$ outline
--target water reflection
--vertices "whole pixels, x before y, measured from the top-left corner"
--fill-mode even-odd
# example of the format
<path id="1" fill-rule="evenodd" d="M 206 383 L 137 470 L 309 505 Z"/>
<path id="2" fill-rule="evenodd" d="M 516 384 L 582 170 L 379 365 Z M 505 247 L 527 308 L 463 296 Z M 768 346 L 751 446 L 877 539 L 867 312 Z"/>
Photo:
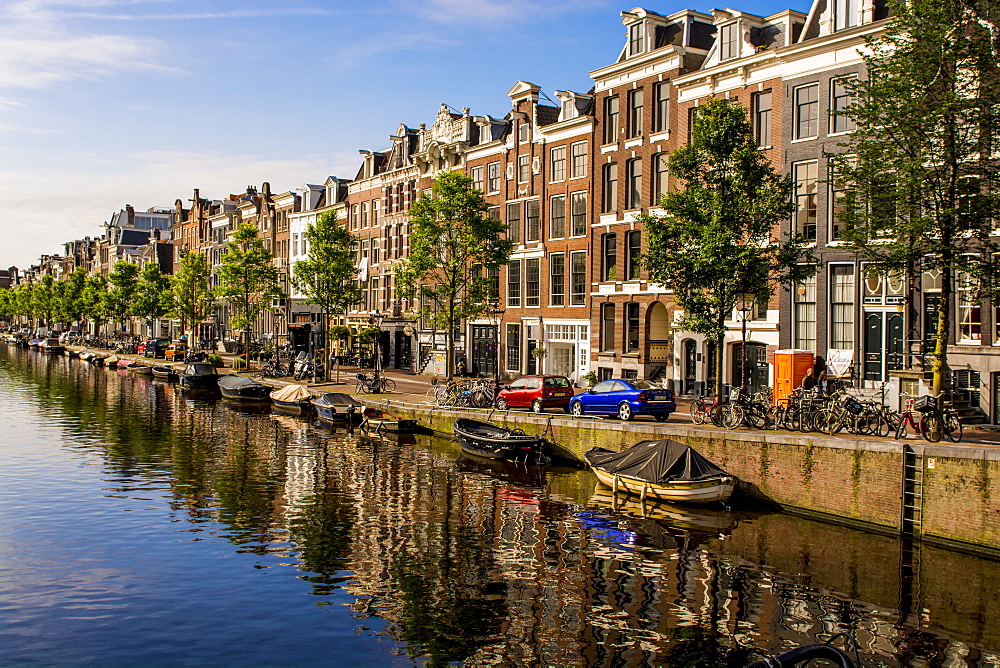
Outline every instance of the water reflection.
<path id="1" fill-rule="evenodd" d="M 59 442 L 31 457 L 11 458 L 4 486 L 35 523 L 101 514 L 86 536 L 95 543 L 112 542 L 158 564 L 155 578 L 170 581 L 169 594 L 121 596 L 120 613 L 142 630 L 128 657 L 133 661 L 211 663 L 247 661 L 251 663 L 342 662 L 533 665 L 735 665 L 846 630 L 856 634 L 866 665 L 998 665 L 997 563 L 783 514 L 684 507 L 616 499 L 585 470 L 494 462 L 462 455 L 454 442 L 420 435 L 401 439 L 381 438 L 323 426 L 304 417 L 236 409 L 216 396 L 122 371 L 105 371 L 80 362 L 0 349 L 0 381 L 11 390 L 0 408 L 12 444 L 31 439 L 31 430 L 56 429 Z M 65 526 L 63 540 L 47 543 L 23 525 L 5 520 L 11 528 L 1 553 L 10 577 L 34 584 L 0 585 L 0 616 L 18 606 L 36 612 L 0 626 L 0 652 L 7 662 L 57 662 L 66 655 L 83 664 L 113 657 L 121 635 L 73 620 L 56 585 L 93 556 L 71 556 L 65 571 L 40 573 L 22 558 L 62 560 L 77 534 Z M 55 469 L 69 471 L 82 456 L 100 463 L 97 500 L 84 501 L 87 486 L 41 492 L 29 482 Z M 171 625 L 141 622 L 165 618 L 198 626 L 202 642 L 180 649 Z M 82 603 L 95 607 L 116 584 L 100 578 Z M 61 625 L 65 632 L 41 645 L 24 640 L 46 626 Z M 39 420 L 19 426 L 8 417 L 36 410 Z M 180 550 L 184 558 L 163 560 L 162 550 Z"/>

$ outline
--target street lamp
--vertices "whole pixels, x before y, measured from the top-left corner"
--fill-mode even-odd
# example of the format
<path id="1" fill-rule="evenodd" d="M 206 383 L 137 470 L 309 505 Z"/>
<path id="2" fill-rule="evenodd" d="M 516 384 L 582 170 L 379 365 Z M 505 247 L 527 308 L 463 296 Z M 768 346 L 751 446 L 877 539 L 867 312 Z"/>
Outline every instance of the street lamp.
<path id="1" fill-rule="evenodd" d="M 380 343 L 381 327 L 385 314 L 381 313 L 377 310 L 374 310 L 368 319 L 368 323 L 376 328 L 376 332 L 374 338 L 374 355 L 373 368 L 375 377 L 379 377 L 380 363 Z"/>
<path id="2" fill-rule="evenodd" d="M 746 389 L 746 356 L 747 334 L 747 320 L 752 308 L 746 305 L 745 297 L 744 296 L 742 308 L 738 309 L 741 314 L 742 324 L 741 349 L 741 382 L 740 386 L 741 390 L 741 395 Z"/>
<path id="3" fill-rule="evenodd" d="M 500 346 L 501 334 L 500 330 L 503 319 L 505 313 L 505 309 L 495 306 L 486 309 L 485 313 L 488 316 L 496 334 L 495 344 L 493 353 L 494 369 L 494 378 L 496 391 L 498 391 L 500 386 L 499 378 L 500 364 Z"/>

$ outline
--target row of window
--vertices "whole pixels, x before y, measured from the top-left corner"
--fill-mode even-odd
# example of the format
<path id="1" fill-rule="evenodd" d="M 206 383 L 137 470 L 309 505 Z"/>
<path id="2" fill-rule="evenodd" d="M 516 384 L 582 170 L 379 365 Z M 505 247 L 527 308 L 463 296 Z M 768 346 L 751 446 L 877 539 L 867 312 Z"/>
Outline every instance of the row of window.
<path id="1" fill-rule="evenodd" d="M 646 133 L 645 120 L 646 95 L 645 87 L 638 87 L 624 93 L 624 101 L 619 94 L 609 96 L 604 99 L 603 116 L 603 144 L 607 145 L 616 143 L 623 132 L 626 139 L 637 138 Z M 649 132 L 653 133 L 666 132 L 669 128 L 670 94 L 670 82 L 665 81 L 652 84 L 652 103 Z M 620 128 L 620 111 L 623 100 L 625 106 L 624 126 Z"/>
<path id="2" fill-rule="evenodd" d="M 625 161 L 624 178 L 624 206 L 626 210 L 637 209 L 643 206 L 643 183 L 644 161 L 641 157 Z M 617 211 L 619 199 L 619 163 L 608 163 L 602 167 L 602 195 L 601 210 L 605 213 Z M 650 170 L 651 182 L 649 204 L 655 206 L 661 195 L 667 192 L 668 173 L 667 168 L 668 153 L 657 153 L 650 160 Z"/>
<path id="3" fill-rule="evenodd" d="M 548 218 L 548 239 L 585 236 L 588 232 L 587 217 L 587 191 L 553 196 L 549 199 Z M 524 201 L 506 203 L 506 215 L 508 239 L 516 243 L 540 241 L 541 235 L 540 201 L 536 199 Z M 487 212 L 490 217 L 499 219 L 500 207 L 490 207 Z"/>
<path id="4" fill-rule="evenodd" d="M 818 137 L 820 116 L 819 95 L 820 84 L 817 82 L 795 87 L 792 92 L 793 110 L 793 140 L 813 139 Z M 837 78 L 830 81 L 830 114 L 828 134 L 837 134 L 849 132 L 856 128 L 853 120 L 837 113 L 847 108 L 851 102 L 851 97 L 846 85 L 848 78 Z"/>
<path id="5" fill-rule="evenodd" d="M 567 286 L 570 306 L 582 306 L 586 304 L 587 288 L 587 269 L 588 263 L 586 251 L 569 252 L 567 267 L 567 253 L 553 253 L 548 256 L 548 306 L 567 306 Z M 542 305 L 542 258 L 530 258 L 523 260 L 513 260 L 507 264 L 506 303 L 510 307 L 537 307 Z"/>

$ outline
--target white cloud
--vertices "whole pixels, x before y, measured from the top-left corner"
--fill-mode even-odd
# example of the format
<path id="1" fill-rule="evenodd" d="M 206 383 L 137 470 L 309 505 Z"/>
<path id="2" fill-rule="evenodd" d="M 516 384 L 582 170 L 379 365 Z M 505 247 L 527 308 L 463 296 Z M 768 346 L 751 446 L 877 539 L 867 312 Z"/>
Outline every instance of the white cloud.
<path id="1" fill-rule="evenodd" d="M 259 186 L 267 180 L 275 193 L 293 190 L 307 183 L 322 183 L 327 176 L 351 177 L 357 168 L 357 153 L 340 153 L 289 158 L 269 158 L 253 154 L 231 155 L 213 152 L 155 151 L 131 155 L 112 163 L 104 156 L 99 160 L 91 160 L 84 156 L 68 164 L 63 163 L 58 171 L 39 173 L 0 172 L 0 200 L 5 203 L 0 213 L 0 236 L 4 241 L 0 254 L 0 267 L 16 266 L 23 267 L 35 262 L 41 254 L 62 252 L 62 243 L 86 236 L 101 236 L 103 223 L 114 213 L 130 203 L 141 211 L 153 206 L 172 206 L 177 198 L 187 203 L 194 188 L 199 188 L 203 197 L 218 199 L 240 192 L 249 184 Z"/>
<path id="2" fill-rule="evenodd" d="M 424 0 L 419 3 L 404 3 L 405 8 L 434 21 L 446 23 L 467 22 L 474 22 L 481 25 L 496 21 L 499 27 L 509 26 L 510 22 L 521 22 L 538 20 L 542 15 L 549 15 L 567 12 L 578 12 L 588 6 L 605 6 L 608 2 L 599 0 Z"/>

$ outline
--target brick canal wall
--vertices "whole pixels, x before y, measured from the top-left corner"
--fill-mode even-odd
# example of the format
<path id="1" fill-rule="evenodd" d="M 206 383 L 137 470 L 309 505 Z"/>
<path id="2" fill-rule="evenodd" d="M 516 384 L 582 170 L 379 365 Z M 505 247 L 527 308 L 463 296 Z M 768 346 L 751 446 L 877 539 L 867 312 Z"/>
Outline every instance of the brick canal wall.
<path id="1" fill-rule="evenodd" d="M 455 418 L 472 417 L 533 433 L 545 433 L 557 455 L 582 461 L 584 452 L 595 445 L 617 451 L 643 440 L 670 438 L 686 443 L 740 479 L 740 493 L 771 503 L 871 525 L 883 530 L 899 531 L 901 525 L 904 446 L 910 446 L 923 470 L 923 489 L 918 501 L 922 506 L 923 538 L 1000 551 L 1000 450 L 956 445 L 932 444 L 911 439 L 905 443 L 891 440 L 834 438 L 818 435 L 719 429 L 641 421 L 627 422 L 587 418 L 578 419 L 554 413 L 545 416 L 521 412 L 494 412 L 472 409 L 457 410 L 393 402 L 377 402 L 396 413 L 418 420 L 421 426 L 449 434 Z"/>

